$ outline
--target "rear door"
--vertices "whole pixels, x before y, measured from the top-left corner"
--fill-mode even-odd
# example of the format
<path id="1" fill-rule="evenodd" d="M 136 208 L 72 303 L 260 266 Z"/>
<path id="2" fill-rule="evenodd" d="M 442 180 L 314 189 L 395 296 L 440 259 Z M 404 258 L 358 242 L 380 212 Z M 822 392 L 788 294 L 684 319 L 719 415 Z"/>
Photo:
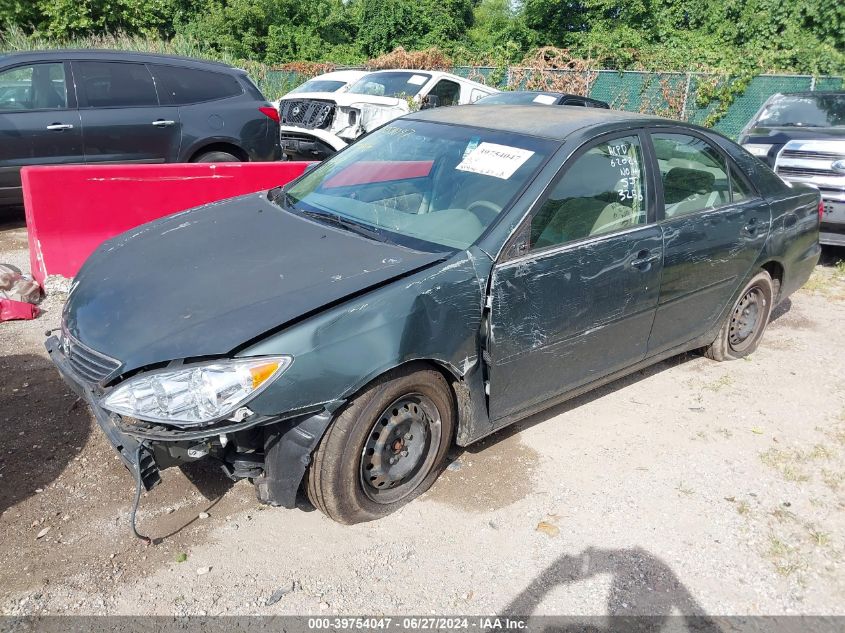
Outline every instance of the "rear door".
<path id="1" fill-rule="evenodd" d="M 83 162 L 83 153 L 80 118 L 76 105 L 71 84 L 68 80 L 69 66 L 62 61 L 24 64 L 0 70 L 0 203 L 18 204 L 21 200 L 20 168 L 29 165 L 62 164 Z"/>
<path id="2" fill-rule="evenodd" d="M 664 267 L 659 300 L 653 331 L 649 343 L 649 354 L 671 349 L 701 336 L 713 328 L 761 252 L 770 226 L 770 209 L 727 156 L 704 136 L 685 130 L 654 130 L 651 134 L 662 193 L 661 226 L 664 242 Z"/>
<path id="3" fill-rule="evenodd" d="M 79 96 L 79 103 L 83 129 L 83 141 L 86 162 L 129 162 L 150 163 L 173 162 L 177 160 L 181 141 L 181 126 L 178 107 L 160 104 L 155 82 L 147 66 L 142 63 L 89 61 L 73 61 L 73 70 Z"/>
<path id="4" fill-rule="evenodd" d="M 496 421 L 539 406 L 557 396 L 643 360 L 656 308 L 662 263 L 662 231 L 653 221 L 654 193 L 646 167 L 646 151 L 641 133 L 628 131 L 590 143 L 569 160 L 557 182 L 553 184 L 506 248 L 504 260 L 496 264 L 492 276 L 486 348 L 488 355 L 490 417 Z"/>

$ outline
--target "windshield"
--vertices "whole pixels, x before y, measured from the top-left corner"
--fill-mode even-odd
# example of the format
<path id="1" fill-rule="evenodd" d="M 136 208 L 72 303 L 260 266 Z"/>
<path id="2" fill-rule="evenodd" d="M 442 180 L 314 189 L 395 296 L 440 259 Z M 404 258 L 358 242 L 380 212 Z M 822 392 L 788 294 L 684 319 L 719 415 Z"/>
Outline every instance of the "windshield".
<path id="1" fill-rule="evenodd" d="M 415 96 L 430 78 L 430 74 L 418 72 L 393 71 L 376 73 L 364 77 L 352 85 L 348 92 L 354 94 L 390 97 L 410 97 Z"/>
<path id="2" fill-rule="evenodd" d="M 555 142 L 514 134 L 475 128 L 409 120 L 397 120 L 365 137 L 304 175 L 274 200 L 292 211 L 379 239 L 423 250 L 465 249 L 475 242 L 508 206 L 558 146 Z"/>
<path id="3" fill-rule="evenodd" d="M 347 82 L 335 80 L 323 80 L 315 79 L 306 82 L 303 84 L 292 90 L 287 94 L 309 92 L 334 92 L 344 87 Z"/>
<path id="4" fill-rule="evenodd" d="M 536 103 L 548 105 L 556 104 L 559 98 L 559 95 L 537 92 L 503 92 L 485 97 L 475 102 L 480 105 L 511 104 L 527 104 Z"/>
<path id="5" fill-rule="evenodd" d="M 754 125 L 765 127 L 794 126 L 821 127 L 832 127 L 845 126 L 845 93 L 841 94 L 795 95 L 784 95 L 773 98 L 771 102 L 765 106 Z"/>

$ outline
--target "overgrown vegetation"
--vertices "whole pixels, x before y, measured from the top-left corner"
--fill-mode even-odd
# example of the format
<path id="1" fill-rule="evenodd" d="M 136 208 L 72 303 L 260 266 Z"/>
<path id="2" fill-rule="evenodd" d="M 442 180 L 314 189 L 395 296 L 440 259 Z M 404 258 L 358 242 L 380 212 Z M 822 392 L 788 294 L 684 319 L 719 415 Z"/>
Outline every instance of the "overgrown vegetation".
<path id="1" fill-rule="evenodd" d="M 410 52 L 436 47 L 450 63 L 501 66 L 523 62 L 530 53 L 547 45 L 565 49 L 592 68 L 719 71 L 734 75 L 778 71 L 820 74 L 841 74 L 845 68 L 845 4 L 836 0 L 804 0 L 795 3 L 778 0 L 637 0 L 525 0 L 516 3 L 506 0 L 229 0 L 0 0 L 0 26 L 5 32 L 0 47 L 7 50 L 36 45 L 65 45 L 92 36 L 108 43 L 108 33 L 125 33 L 113 42 L 143 48 L 274 64 L 303 61 L 360 64 L 401 47 Z"/>

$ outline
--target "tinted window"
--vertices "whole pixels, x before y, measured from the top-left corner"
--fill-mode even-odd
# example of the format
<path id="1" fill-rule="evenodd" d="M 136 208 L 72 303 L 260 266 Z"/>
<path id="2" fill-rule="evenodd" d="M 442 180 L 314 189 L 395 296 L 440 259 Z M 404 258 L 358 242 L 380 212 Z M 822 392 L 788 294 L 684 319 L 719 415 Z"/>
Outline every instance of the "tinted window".
<path id="1" fill-rule="evenodd" d="M 749 186 L 743 178 L 738 173 L 736 169 L 732 167 L 731 170 L 731 198 L 733 202 L 740 202 L 754 197 L 754 194 Z"/>
<path id="2" fill-rule="evenodd" d="M 162 97 L 163 102 L 178 105 L 202 102 L 225 98 L 242 94 L 243 90 L 237 80 L 232 75 L 197 69 L 154 65 L 153 69 Z"/>
<path id="3" fill-rule="evenodd" d="M 638 136 L 626 136 L 597 144 L 575 160 L 531 220 L 531 248 L 541 248 L 647 223 L 647 202 L 642 150 Z"/>
<path id="4" fill-rule="evenodd" d="M 75 79 L 85 98 L 85 103 L 89 108 L 112 107 L 153 106 L 158 105 L 157 93 L 152 77 L 144 64 L 113 62 L 92 62 L 84 61 L 74 63 Z"/>
<path id="5" fill-rule="evenodd" d="M 46 63 L 17 67 L 0 73 L 0 110 L 5 111 L 41 109 L 61 109 L 67 107 L 67 99 L 64 68 L 63 63 Z"/>
<path id="6" fill-rule="evenodd" d="M 438 106 L 449 106 L 459 104 L 460 100 L 460 92 L 461 88 L 459 84 L 455 82 L 443 79 L 438 82 L 430 92 L 428 96 L 435 96 L 438 100 Z"/>
<path id="7" fill-rule="evenodd" d="M 719 152 L 708 143 L 696 137 L 678 134 L 653 134 L 653 140 L 663 183 L 666 218 L 670 218 L 720 206 L 730 201 L 729 186 L 725 160 Z"/>
<path id="8" fill-rule="evenodd" d="M 430 79 L 430 74 L 408 71 L 392 71 L 375 73 L 365 76 L 351 86 L 348 92 L 352 94 L 361 94 L 390 97 L 414 97 Z"/>

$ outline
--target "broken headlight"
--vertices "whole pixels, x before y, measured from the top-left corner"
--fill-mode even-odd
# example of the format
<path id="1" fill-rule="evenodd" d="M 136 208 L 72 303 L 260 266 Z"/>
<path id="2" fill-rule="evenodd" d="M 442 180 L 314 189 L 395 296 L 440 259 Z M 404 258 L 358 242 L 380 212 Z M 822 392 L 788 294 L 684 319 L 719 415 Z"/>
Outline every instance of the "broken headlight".
<path id="1" fill-rule="evenodd" d="M 103 408 L 116 413 L 152 422 L 161 422 L 183 427 L 198 426 L 226 417 L 264 389 L 291 365 L 292 358 L 287 356 L 218 361 L 150 372 L 133 377 L 118 386 L 99 403 Z"/>

